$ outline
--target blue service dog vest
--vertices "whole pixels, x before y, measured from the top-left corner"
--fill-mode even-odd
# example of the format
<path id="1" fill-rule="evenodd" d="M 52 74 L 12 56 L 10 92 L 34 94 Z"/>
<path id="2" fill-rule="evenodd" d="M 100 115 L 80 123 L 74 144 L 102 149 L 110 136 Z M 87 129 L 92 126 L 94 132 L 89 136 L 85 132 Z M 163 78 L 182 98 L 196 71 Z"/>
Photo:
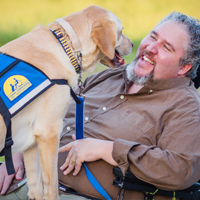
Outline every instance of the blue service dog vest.
<path id="1" fill-rule="evenodd" d="M 11 118 L 27 105 L 39 95 L 55 84 L 68 84 L 67 80 L 60 79 L 56 79 L 50 80 L 47 75 L 46 75 L 39 69 L 31 64 L 17 58 L 13 57 L 9 55 L 0 53 L 0 112 L 3 117 L 7 130 L 7 134 L 6 136 L 4 149 L 0 152 L 0 156 L 5 156 L 6 165 L 8 174 L 14 174 L 15 172 L 12 161 L 11 146 L 13 143 L 11 131 Z M 71 89 L 71 93 L 76 102 L 76 96 Z"/>
<path id="2" fill-rule="evenodd" d="M 4 102 L 12 117 L 16 114 L 26 105 L 32 100 L 45 90 L 52 86 L 51 80 L 49 80 L 49 79 L 45 74 L 35 67 L 21 60 L 8 56 L 9 55 L 0 54 L 0 61 L 1 65 L 0 72 L 0 96 Z"/>

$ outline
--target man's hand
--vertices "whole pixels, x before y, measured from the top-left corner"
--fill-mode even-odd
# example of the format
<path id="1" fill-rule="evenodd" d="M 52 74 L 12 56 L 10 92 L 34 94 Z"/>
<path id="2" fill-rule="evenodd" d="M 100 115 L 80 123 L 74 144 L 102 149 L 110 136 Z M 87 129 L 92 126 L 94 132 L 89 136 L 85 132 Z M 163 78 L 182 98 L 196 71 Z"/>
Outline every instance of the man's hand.
<path id="1" fill-rule="evenodd" d="M 4 195 L 8 189 L 14 177 L 17 180 L 21 180 L 23 177 L 24 171 L 23 154 L 21 153 L 17 153 L 19 154 L 13 154 L 13 161 L 15 170 L 15 174 L 11 175 L 9 175 L 8 176 L 6 167 L 5 162 L 0 166 L 0 189 L 1 195 Z"/>
<path id="2" fill-rule="evenodd" d="M 84 161 L 89 162 L 95 161 L 101 159 L 105 160 L 105 161 L 114 166 L 117 166 L 117 164 L 114 160 L 112 156 L 113 142 L 111 141 L 107 141 L 98 139 L 88 138 L 77 140 L 75 140 L 75 136 L 73 135 L 72 137 L 75 141 L 68 144 L 64 146 L 59 149 L 59 153 L 67 151 L 69 151 L 69 153 L 64 164 L 59 168 L 62 170 L 66 170 L 63 172 L 65 176 L 66 175 L 70 173 L 73 169 L 75 169 L 73 174 L 74 176 L 78 174 Z"/>

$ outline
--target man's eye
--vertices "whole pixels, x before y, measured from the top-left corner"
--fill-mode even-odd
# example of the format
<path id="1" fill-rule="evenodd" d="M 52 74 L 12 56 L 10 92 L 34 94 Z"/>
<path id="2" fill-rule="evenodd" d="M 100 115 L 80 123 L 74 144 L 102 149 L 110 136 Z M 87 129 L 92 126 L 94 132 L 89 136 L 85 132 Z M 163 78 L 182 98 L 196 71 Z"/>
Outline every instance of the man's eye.
<path id="1" fill-rule="evenodd" d="M 166 45 L 164 45 L 164 48 L 168 51 L 170 51 L 170 48 Z"/>
<path id="2" fill-rule="evenodd" d="M 152 35 L 149 36 L 154 40 L 156 40 L 156 37 Z"/>

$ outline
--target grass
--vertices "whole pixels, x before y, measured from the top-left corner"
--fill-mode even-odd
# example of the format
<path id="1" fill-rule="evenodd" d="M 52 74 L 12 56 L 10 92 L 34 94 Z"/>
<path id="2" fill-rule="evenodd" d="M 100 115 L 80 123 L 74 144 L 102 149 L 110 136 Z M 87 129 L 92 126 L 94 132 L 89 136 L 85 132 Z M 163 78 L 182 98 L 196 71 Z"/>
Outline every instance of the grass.
<path id="1" fill-rule="evenodd" d="M 135 55 L 135 52 L 142 38 L 148 34 L 151 29 L 166 15 L 173 11 L 178 11 L 194 17 L 200 19 L 200 14 L 199 10 L 200 6 L 200 1 L 198 0 L 149 0 L 81 0 L 77 1 L 65 0 L 0 0 L 0 15 L 1 19 L 0 24 L 0 46 L 30 31 L 39 24 L 47 25 L 52 22 L 57 18 L 69 15 L 70 13 L 78 11 L 90 5 L 98 5 L 111 11 L 121 19 L 124 29 L 123 33 L 129 37 L 133 41 L 134 47 L 133 51 L 130 55 L 125 57 L 126 63 L 130 63 L 133 59 Z M 93 73 L 100 71 L 106 68 L 104 65 L 99 65 Z M 84 73 L 83 78 L 91 74 L 91 73 Z"/>

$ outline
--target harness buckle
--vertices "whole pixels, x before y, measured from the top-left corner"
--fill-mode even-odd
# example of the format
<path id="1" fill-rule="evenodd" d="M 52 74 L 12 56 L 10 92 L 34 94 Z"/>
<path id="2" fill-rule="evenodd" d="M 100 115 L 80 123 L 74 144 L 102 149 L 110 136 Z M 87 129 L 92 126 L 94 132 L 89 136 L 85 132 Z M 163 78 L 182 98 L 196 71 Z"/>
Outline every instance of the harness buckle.
<path id="1" fill-rule="evenodd" d="M 76 70 L 77 73 L 80 74 L 81 74 L 82 70 L 82 54 L 79 50 L 77 53 L 77 60 L 78 66 Z"/>
<path id="2" fill-rule="evenodd" d="M 13 141 L 11 137 L 7 138 L 6 139 L 5 144 L 5 148 L 6 148 L 13 145 L 14 142 Z"/>
<path id="3" fill-rule="evenodd" d="M 79 91 L 78 96 L 83 97 L 84 97 L 84 96 L 82 92 L 84 88 L 83 85 L 83 83 L 82 79 L 81 74 L 79 74 L 78 83 Z"/>
<path id="4" fill-rule="evenodd" d="M 81 74 L 82 68 L 82 53 L 79 51 L 78 50 L 77 57 L 77 58 L 80 69 L 79 73 L 78 84 L 77 84 L 79 88 L 79 91 L 78 96 L 83 97 L 84 97 L 83 92 L 82 94 L 83 88 L 84 90 L 83 83 Z"/>
<path id="5" fill-rule="evenodd" d="M 77 57 L 79 64 L 81 70 L 82 68 L 82 53 L 79 51 L 77 55 Z"/>

